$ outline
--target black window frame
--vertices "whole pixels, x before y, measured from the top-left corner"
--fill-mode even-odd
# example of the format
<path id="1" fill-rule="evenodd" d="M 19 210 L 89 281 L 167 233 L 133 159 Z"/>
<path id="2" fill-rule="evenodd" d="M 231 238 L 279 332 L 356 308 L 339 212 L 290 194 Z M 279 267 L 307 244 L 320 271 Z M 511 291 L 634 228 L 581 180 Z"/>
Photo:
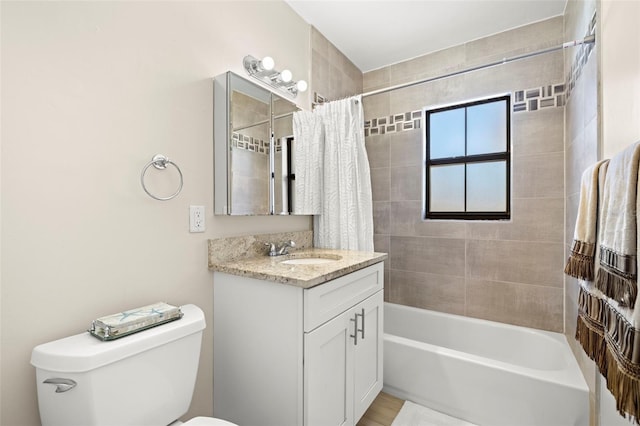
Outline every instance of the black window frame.
<path id="1" fill-rule="evenodd" d="M 511 101 L 511 95 L 507 94 L 483 99 L 440 107 L 424 109 L 425 132 L 424 137 L 424 164 L 423 168 L 424 178 L 424 186 L 423 219 L 458 220 L 509 220 L 511 216 Z M 504 152 L 470 155 L 466 155 L 467 149 L 467 108 L 478 105 L 506 101 L 506 148 Z M 504 211 L 485 211 L 481 212 L 475 211 L 471 212 L 467 211 L 467 165 L 475 163 L 485 163 L 493 161 L 506 161 L 506 207 Z M 430 159 L 430 114 L 464 108 L 465 112 L 465 155 L 461 156 L 434 159 Z M 430 193 L 429 178 L 431 166 L 450 165 L 464 165 L 465 174 L 464 185 L 464 199 L 465 211 L 442 211 L 434 212 L 430 211 Z"/>

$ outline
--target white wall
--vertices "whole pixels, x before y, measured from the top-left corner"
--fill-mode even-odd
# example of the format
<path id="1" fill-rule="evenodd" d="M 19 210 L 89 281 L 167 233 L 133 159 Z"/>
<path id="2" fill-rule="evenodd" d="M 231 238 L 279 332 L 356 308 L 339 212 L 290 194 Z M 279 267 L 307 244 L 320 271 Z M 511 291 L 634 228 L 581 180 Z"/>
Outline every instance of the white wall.
<path id="1" fill-rule="evenodd" d="M 610 158 L 631 144 L 640 141 L 640 29 L 637 24 L 640 20 L 640 0 L 601 0 L 600 5 L 600 34 L 598 42 L 601 50 L 600 79 L 601 85 L 601 134 L 602 158 Z M 599 392 L 599 424 L 603 426 L 630 425 L 629 421 L 620 416 L 616 410 L 614 398 L 607 389 L 605 378 L 598 374 Z"/>
<path id="2" fill-rule="evenodd" d="M 603 158 L 610 158 L 629 145 L 640 140 L 640 28 L 638 24 L 640 20 L 640 0 L 601 0 L 601 34 L 599 42 L 601 47 L 602 139 Z"/>
<path id="3" fill-rule="evenodd" d="M 309 26 L 283 2 L 1 2 L 1 105 L 2 109 L 1 206 L 1 286 L 1 425 L 38 425 L 34 371 L 29 362 L 31 349 L 37 344 L 84 331 L 95 317 L 162 300 L 175 304 L 196 303 L 205 310 L 209 324 L 203 344 L 200 372 L 190 415 L 210 415 L 212 411 L 212 275 L 207 268 L 207 239 L 212 237 L 311 229 L 308 217 L 213 217 L 212 76 L 231 70 L 242 74 L 241 61 L 246 54 L 275 57 L 277 68 L 288 67 L 297 79 L 310 79 Z M 144 193 L 139 183 L 141 169 L 158 152 L 166 155 L 180 166 L 184 175 L 184 189 L 176 199 L 166 202 L 155 201 Z M 203 234 L 188 233 L 188 205 L 206 205 L 207 232 Z M 177 185 L 177 176 L 171 172 L 156 172 L 149 183 L 160 194 L 170 194 Z M 296 102 L 307 109 L 310 97 L 306 93 Z"/>

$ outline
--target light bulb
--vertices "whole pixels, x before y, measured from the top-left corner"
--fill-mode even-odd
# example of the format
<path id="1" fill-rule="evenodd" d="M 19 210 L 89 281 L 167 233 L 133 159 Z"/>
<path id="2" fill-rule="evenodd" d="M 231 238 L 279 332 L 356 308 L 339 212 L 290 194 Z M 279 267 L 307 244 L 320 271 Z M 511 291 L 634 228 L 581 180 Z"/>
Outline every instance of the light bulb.
<path id="1" fill-rule="evenodd" d="M 308 86 L 307 82 L 303 80 L 301 80 L 297 82 L 296 87 L 299 92 L 303 92 L 307 90 Z"/>
<path id="2" fill-rule="evenodd" d="M 260 62 L 262 70 L 263 69 L 269 71 L 273 69 L 275 65 L 273 58 L 266 56 Z"/>
<path id="3" fill-rule="evenodd" d="M 291 81 L 292 79 L 292 72 L 286 69 L 280 73 L 280 80 L 285 83 L 287 83 Z"/>

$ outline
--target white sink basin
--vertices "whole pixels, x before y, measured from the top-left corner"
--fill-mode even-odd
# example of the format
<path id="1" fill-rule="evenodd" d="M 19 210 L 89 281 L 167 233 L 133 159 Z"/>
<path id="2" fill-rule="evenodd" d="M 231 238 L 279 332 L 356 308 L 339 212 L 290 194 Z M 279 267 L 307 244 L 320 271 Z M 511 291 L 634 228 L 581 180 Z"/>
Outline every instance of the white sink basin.
<path id="1" fill-rule="evenodd" d="M 313 265 L 324 264 L 334 262 L 339 259 L 323 258 L 316 258 L 310 257 L 308 258 L 296 258 L 283 261 L 282 264 L 293 265 Z"/>

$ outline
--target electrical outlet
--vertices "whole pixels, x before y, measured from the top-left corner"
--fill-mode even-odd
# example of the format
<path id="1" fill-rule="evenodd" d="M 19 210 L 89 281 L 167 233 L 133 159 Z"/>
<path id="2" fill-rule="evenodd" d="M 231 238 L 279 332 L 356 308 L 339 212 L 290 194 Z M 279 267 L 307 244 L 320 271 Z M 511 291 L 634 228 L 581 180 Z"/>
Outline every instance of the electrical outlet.
<path id="1" fill-rule="evenodd" d="M 190 232 L 194 233 L 197 232 L 205 232 L 205 206 L 195 206 L 191 205 L 190 208 Z"/>

